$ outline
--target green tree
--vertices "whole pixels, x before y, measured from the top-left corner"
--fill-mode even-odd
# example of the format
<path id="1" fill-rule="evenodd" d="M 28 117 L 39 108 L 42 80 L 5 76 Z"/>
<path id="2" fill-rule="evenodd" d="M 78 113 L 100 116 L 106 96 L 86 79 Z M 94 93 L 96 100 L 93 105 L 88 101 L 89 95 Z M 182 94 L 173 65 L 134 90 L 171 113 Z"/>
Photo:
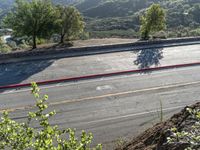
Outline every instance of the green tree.
<path id="1" fill-rule="evenodd" d="M 70 41 L 71 39 L 75 38 L 82 32 L 83 32 L 85 24 L 83 20 L 83 18 L 78 10 L 74 7 L 70 6 L 66 7 L 58 6 L 59 13 L 60 15 L 58 23 L 58 31 L 60 35 L 60 42 L 63 43 L 64 43 L 64 40 Z"/>
<path id="2" fill-rule="evenodd" d="M 152 4 L 148 9 L 145 15 L 141 17 L 141 29 L 140 27 L 141 37 L 143 39 L 148 39 L 150 34 L 150 33 L 159 31 L 164 29 L 166 25 L 165 14 L 165 12 L 163 8 L 158 4 Z"/>
<path id="3" fill-rule="evenodd" d="M 92 138 L 92 133 L 88 134 L 84 131 L 82 131 L 81 137 L 79 140 L 75 135 L 75 131 L 71 129 L 67 129 L 61 130 L 56 126 L 51 126 L 49 123 L 49 119 L 57 113 L 54 111 L 47 113 L 48 106 L 45 102 L 47 101 L 48 97 L 47 95 L 41 96 L 39 95 L 40 90 L 37 86 L 36 83 L 32 83 L 32 93 L 37 101 L 36 105 L 37 109 L 36 112 L 29 112 L 27 119 L 24 123 L 19 123 L 9 118 L 8 113 L 4 111 L 2 118 L 0 122 L 0 149 L 24 150 L 31 150 L 29 149 L 38 150 L 91 150 L 90 145 Z M 31 122 L 38 123 L 40 130 L 31 127 Z M 100 150 L 103 148 L 99 145 L 93 150 Z"/>
<path id="4" fill-rule="evenodd" d="M 55 21 L 57 17 L 56 16 L 56 12 L 50 0 L 33 0 L 29 1 L 23 0 L 16 0 L 16 4 L 13 12 L 11 12 L 5 17 L 4 22 L 6 26 L 13 29 L 15 35 L 18 36 L 24 36 L 24 35 L 32 37 L 32 45 L 33 49 L 37 47 L 36 39 L 39 38 L 45 38 L 50 37 L 53 31 Z"/>
<path id="5" fill-rule="evenodd" d="M 196 21 L 198 23 L 200 23 L 200 19 L 199 15 L 200 9 L 200 4 L 196 4 L 189 10 L 189 14 L 192 14 L 192 16 L 195 22 Z"/>

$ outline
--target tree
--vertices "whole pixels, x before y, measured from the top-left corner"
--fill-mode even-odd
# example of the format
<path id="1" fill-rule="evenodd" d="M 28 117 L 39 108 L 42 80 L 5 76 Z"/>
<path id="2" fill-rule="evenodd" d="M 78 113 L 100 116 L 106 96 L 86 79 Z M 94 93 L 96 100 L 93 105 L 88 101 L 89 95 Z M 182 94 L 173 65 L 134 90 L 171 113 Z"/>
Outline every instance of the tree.
<path id="1" fill-rule="evenodd" d="M 163 8 L 158 4 L 152 4 L 148 9 L 145 15 L 141 17 L 141 26 L 140 30 L 142 39 L 148 39 L 151 32 L 156 32 L 164 29 L 166 25 L 165 14 L 165 12 Z"/>
<path id="2" fill-rule="evenodd" d="M 24 36 L 24 35 L 32 37 L 32 48 L 34 49 L 38 46 L 36 42 L 37 38 L 45 38 L 50 37 L 53 31 L 55 21 L 57 17 L 56 16 L 56 12 L 50 0 L 33 0 L 29 1 L 23 0 L 16 0 L 16 4 L 13 12 L 11 12 L 5 17 L 4 22 L 6 26 L 13 29 L 15 35 L 18 36 Z"/>
<path id="3" fill-rule="evenodd" d="M 27 121 L 23 123 L 19 123 L 9 118 L 8 112 L 4 112 L 2 118 L 0 122 L 0 149 L 26 150 L 31 150 L 29 149 L 36 150 L 90 150 L 90 144 L 92 140 L 92 133 L 88 134 L 84 131 L 82 131 L 81 137 L 80 141 L 75 135 L 75 131 L 71 129 L 67 129 L 61 130 L 56 126 L 51 126 L 49 123 L 49 119 L 57 113 L 54 111 L 47 113 L 46 108 L 47 110 L 48 106 L 45 102 L 47 101 L 48 95 L 40 96 L 39 91 L 41 90 L 37 87 L 36 83 L 32 83 L 32 93 L 37 101 L 36 105 L 37 109 L 36 112 L 30 112 L 27 116 Z M 36 128 L 31 127 L 31 122 L 38 123 L 40 130 Z M 103 148 L 99 145 L 92 150 L 100 150 Z"/>
<path id="4" fill-rule="evenodd" d="M 68 42 L 69 41 L 73 38 L 77 37 L 81 32 L 83 32 L 85 24 L 83 20 L 83 18 L 80 13 L 75 7 L 69 6 L 67 7 L 57 6 L 60 15 L 58 23 L 58 29 L 61 37 L 60 42 L 63 43 L 64 43 L 65 38 Z"/>
<path id="5" fill-rule="evenodd" d="M 200 4 L 196 4 L 189 10 L 189 14 L 191 14 L 195 22 L 196 21 L 198 23 L 200 23 L 200 19 L 199 15 L 200 9 Z"/>

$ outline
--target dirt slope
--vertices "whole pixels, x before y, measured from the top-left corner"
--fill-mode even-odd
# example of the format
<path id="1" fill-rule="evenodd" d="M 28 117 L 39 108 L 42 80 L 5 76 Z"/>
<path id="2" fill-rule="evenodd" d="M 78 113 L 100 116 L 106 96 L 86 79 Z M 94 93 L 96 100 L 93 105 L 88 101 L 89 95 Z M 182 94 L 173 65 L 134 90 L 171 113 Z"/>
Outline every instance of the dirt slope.
<path id="1" fill-rule="evenodd" d="M 167 142 L 167 137 L 169 137 L 169 129 L 175 127 L 179 130 L 178 131 L 186 130 L 185 129 L 189 130 L 191 129 L 193 124 L 194 124 L 194 121 L 190 119 L 190 115 L 186 109 L 187 107 L 185 107 L 180 113 L 176 114 L 166 121 L 165 122 L 156 124 L 155 126 L 147 130 L 134 139 L 129 143 L 123 146 L 125 147 L 117 149 L 115 150 L 183 150 L 188 147 L 188 144 L 184 143 L 169 144 Z M 189 107 L 193 109 L 195 108 L 199 109 L 200 107 L 200 102 L 199 102 Z"/>

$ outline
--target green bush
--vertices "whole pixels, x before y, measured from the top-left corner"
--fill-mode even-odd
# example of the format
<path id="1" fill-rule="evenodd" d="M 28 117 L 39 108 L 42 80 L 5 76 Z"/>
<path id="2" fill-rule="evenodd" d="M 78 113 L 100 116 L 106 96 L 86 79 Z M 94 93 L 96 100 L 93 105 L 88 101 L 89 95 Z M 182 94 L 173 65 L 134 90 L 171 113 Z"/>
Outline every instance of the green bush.
<path id="1" fill-rule="evenodd" d="M 78 39 L 84 40 L 88 40 L 90 37 L 90 36 L 88 32 L 83 32 L 79 35 Z"/>
<path id="2" fill-rule="evenodd" d="M 194 123 L 192 126 L 192 129 L 188 131 L 183 131 L 179 132 L 177 128 L 173 128 L 169 131 L 171 131 L 171 136 L 167 138 L 169 144 L 170 143 L 186 143 L 191 146 L 185 149 L 188 150 L 195 150 L 200 148 L 200 109 L 195 109 L 187 108 L 187 112 L 188 111 L 190 115 L 190 119 L 195 122 Z"/>
<path id="3" fill-rule="evenodd" d="M 188 33 L 192 36 L 200 36 L 200 28 L 198 28 L 196 29 L 192 30 Z"/>
<path id="4" fill-rule="evenodd" d="M 37 37 L 36 42 L 38 45 L 39 45 L 47 43 L 47 40 L 46 39 L 38 38 Z"/>
<path id="5" fill-rule="evenodd" d="M 136 38 L 140 35 L 134 31 L 135 30 L 129 29 L 127 30 L 116 30 L 100 31 L 94 31 L 90 32 L 90 36 L 93 38 L 105 38 L 114 37 L 129 38 Z"/>
<path id="6" fill-rule="evenodd" d="M 18 48 L 16 42 L 14 41 L 8 41 L 7 44 L 10 48 L 11 46 L 11 49 L 16 50 Z"/>
<path id="7" fill-rule="evenodd" d="M 11 52 L 11 48 L 6 44 L 1 44 L 0 42 L 0 53 L 7 53 Z"/>
<path id="8" fill-rule="evenodd" d="M 49 123 L 49 119 L 57 113 L 55 111 L 47 113 L 45 113 L 48 107 L 46 102 L 49 96 L 45 95 L 41 97 L 39 93 L 40 89 L 37 87 L 36 83 L 32 83 L 32 93 L 37 101 L 36 106 L 38 110 L 35 112 L 29 112 L 27 120 L 25 123 L 19 123 L 9 118 L 8 113 L 4 111 L 0 125 L 0 149 L 24 150 L 34 149 L 35 150 L 91 150 L 90 145 L 92 138 L 92 133 L 87 134 L 83 130 L 80 141 L 75 135 L 75 131 L 71 129 L 60 130 L 57 126 L 51 126 Z M 41 129 L 41 131 L 31 127 L 31 121 L 37 121 Z M 100 150 L 103 148 L 99 145 L 93 150 Z M 68 134 L 68 136 L 62 136 L 66 134 Z M 63 139 L 62 137 L 67 137 Z"/>
<path id="9" fill-rule="evenodd" d="M 0 53 L 7 53 L 11 51 L 11 49 L 7 44 L 3 43 L 2 39 L 0 37 Z"/>
<path id="10" fill-rule="evenodd" d="M 20 44 L 17 46 L 21 49 L 26 49 L 30 47 L 28 45 L 24 43 L 25 44 Z"/>
<path id="11" fill-rule="evenodd" d="M 161 32 L 157 32 L 154 34 L 152 36 L 153 39 L 158 39 L 156 38 L 161 39 L 166 39 L 167 37 L 167 33 L 164 31 L 159 31 Z"/>

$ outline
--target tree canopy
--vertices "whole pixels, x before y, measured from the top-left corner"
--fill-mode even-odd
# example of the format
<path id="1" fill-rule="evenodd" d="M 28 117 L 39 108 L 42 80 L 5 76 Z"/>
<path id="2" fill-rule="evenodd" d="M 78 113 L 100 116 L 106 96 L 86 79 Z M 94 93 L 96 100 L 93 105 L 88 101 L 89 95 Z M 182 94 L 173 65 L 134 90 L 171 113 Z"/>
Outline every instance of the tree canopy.
<path id="1" fill-rule="evenodd" d="M 53 4 L 65 6 L 73 5 L 83 14 L 84 20 L 87 24 L 85 30 L 90 33 L 90 37 L 111 37 L 115 36 L 120 37 L 127 37 L 138 38 L 140 29 L 140 21 L 139 16 L 143 15 L 146 10 L 150 5 L 155 4 L 160 4 L 164 9 L 166 14 L 166 18 L 167 26 L 166 33 L 167 37 L 172 37 L 195 36 L 199 36 L 200 34 L 199 8 L 199 4 L 198 0 L 137 0 L 52 0 Z M 15 0 L 0 0 L 0 19 L 5 16 L 12 7 Z M 134 32 L 129 32 L 130 29 Z"/>
<path id="2" fill-rule="evenodd" d="M 66 6 L 62 7 L 63 6 L 57 6 L 57 7 L 59 11 L 59 20 L 58 28 L 61 38 L 60 42 L 63 43 L 65 38 L 68 42 L 71 39 L 76 37 L 79 33 L 83 32 L 84 27 L 84 23 L 83 18 L 78 10 L 74 7 L 70 6 Z"/>
<path id="3" fill-rule="evenodd" d="M 45 38 L 50 37 L 53 31 L 57 14 L 50 0 L 33 0 L 29 2 L 25 0 L 16 0 L 16 4 L 14 10 L 15 11 L 10 12 L 4 20 L 5 25 L 8 27 L 13 29 L 15 35 L 20 36 L 24 36 L 24 35 L 33 37 L 32 38 L 32 44 L 33 48 L 36 48 L 36 42 L 37 38 Z"/>
<path id="4" fill-rule="evenodd" d="M 154 32 L 159 31 L 164 29 L 166 25 L 165 22 L 166 22 L 165 19 L 165 12 L 163 8 L 158 4 L 152 4 L 148 9 L 145 15 L 141 17 L 141 27 L 140 32 L 141 30 L 141 35 L 142 39 L 147 39 L 149 38 L 149 34 L 152 32 Z"/>

